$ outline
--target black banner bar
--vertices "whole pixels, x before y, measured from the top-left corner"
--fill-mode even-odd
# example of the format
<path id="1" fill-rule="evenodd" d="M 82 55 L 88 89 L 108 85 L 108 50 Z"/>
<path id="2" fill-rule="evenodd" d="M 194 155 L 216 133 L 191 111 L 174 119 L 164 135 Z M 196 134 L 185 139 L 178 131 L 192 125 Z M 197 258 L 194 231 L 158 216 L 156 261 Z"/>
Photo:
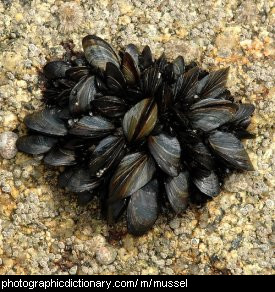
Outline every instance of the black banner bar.
<path id="1" fill-rule="evenodd" d="M 247 291 L 248 288 L 265 287 L 271 286 L 271 282 L 274 278 L 270 276 L 193 276 L 189 275 L 175 276 L 168 276 L 164 275 L 160 276 L 120 276 L 122 275 L 107 276 L 100 275 L 88 276 L 34 276 L 0 276 L 0 289 L 4 291 L 10 289 L 16 289 L 16 288 L 28 290 L 47 290 L 59 288 L 79 288 L 84 289 L 99 288 L 103 288 L 107 290 L 117 288 L 124 288 L 131 289 L 136 288 L 140 289 L 149 288 L 169 288 L 192 289 L 206 288 L 210 289 L 214 288 L 239 289 L 243 284 Z"/>

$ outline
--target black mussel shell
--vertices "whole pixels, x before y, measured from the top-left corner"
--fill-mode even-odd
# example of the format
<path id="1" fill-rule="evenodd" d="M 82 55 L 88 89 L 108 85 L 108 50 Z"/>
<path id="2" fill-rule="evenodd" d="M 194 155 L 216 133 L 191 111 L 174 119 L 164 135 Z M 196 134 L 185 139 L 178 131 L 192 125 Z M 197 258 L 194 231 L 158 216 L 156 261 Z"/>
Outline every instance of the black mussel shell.
<path id="1" fill-rule="evenodd" d="M 56 112 L 57 117 L 62 120 L 66 122 L 68 122 L 68 120 L 72 119 L 72 116 L 68 107 L 61 109 Z"/>
<path id="2" fill-rule="evenodd" d="M 201 169 L 193 169 L 192 172 L 192 180 L 196 187 L 204 194 L 208 196 L 213 197 L 217 196 L 220 192 L 220 185 L 218 177 L 215 173 L 214 171 L 205 170 Z"/>
<path id="3" fill-rule="evenodd" d="M 79 121 L 75 122 L 69 131 L 69 133 L 73 135 L 86 137 L 91 138 L 102 138 L 114 131 L 115 129 L 114 125 L 110 122 L 104 118 L 99 116 L 83 116 Z"/>
<path id="4" fill-rule="evenodd" d="M 48 135 L 57 136 L 65 136 L 68 132 L 65 122 L 60 119 L 56 110 L 52 110 L 52 109 L 47 108 L 43 110 L 26 116 L 24 120 L 25 125 L 30 129 L 36 132 L 37 132 Z"/>
<path id="5" fill-rule="evenodd" d="M 230 123 L 234 123 L 232 124 L 243 127 L 245 130 L 250 123 L 250 119 L 255 109 L 255 106 L 251 104 L 240 104 L 238 107 L 238 109 L 234 117 L 230 122 Z"/>
<path id="6" fill-rule="evenodd" d="M 214 158 L 211 152 L 207 146 L 201 141 L 198 141 L 188 145 L 188 149 L 186 154 L 187 158 L 186 159 L 192 168 L 197 167 L 202 167 L 206 169 L 211 170 L 215 168 L 215 163 Z"/>
<path id="7" fill-rule="evenodd" d="M 68 78 L 78 82 L 81 78 L 86 77 L 89 75 L 90 71 L 88 67 L 86 66 L 79 66 L 70 68 L 66 71 L 66 75 Z"/>
<path id="8" fill-rule="evenodd" d="M 124 98 L 126 102 L 130 105 L 135 105 L 135 104 L 143 99 L 143 94 L 139 88 L 134 88 L 128 87 L 126 90 L 125 96 Z"/>
<path id="9" fill-rule="evenodd" d="M 175 100 L 179 100 L 183 103 L 191 103 L 197 90 L 197 86 L 198 80 L 199 71 L 198 67 L 195 67 L 190 70 L 186 72 L 178 78 L 174 86 L 174 96 Z"/>
<path id="10" fill-rule="evenodd" d="M 239 139 L 236 138 L 233 134 L 219 131 L 216 131 L 209 136 L 209 141 L 210 145 L 217 156 L 218 155 L 224 161 L 227 166 L 235 168 L 241 170 L 254 170 L 254 169 L 248 155 Z"/>
<path id="11" fill-rule="evenodd" d="M 113 202 L 124 199 L 140 189 L 151 180 L 155 171 L 155 165 L 152 159 L 148 155 L 141 153 L 133 153 L 135 154 L 126 155 L 119 164 L 112 177 L 109 187 L 109 201 Z"/>
<path id="12" fill-rule="evenodd" d="M 148 231 L 154 224 L 157 219 L 158 215 L 158 197 L 157 199 L 158 191 L 158 184 L 157 180 L 153 180 L 143 187 L 139 189 L 139 190 L 132 194 L 128 204 L 127 211 L 127 218 L 128 230 L 134 235 L 141 235 Z"/>
<path id="13" fill-rule="evenodd" d="M 179 172 L 180 161 L 181 151 L 180 143 L 176 137 L 172 137 L 164 133 L 162 133 L 156 136 L 149 136 L 148 140 L 148 144 L 150 151 L 156 162 L 163 172 L 171 176 L 177 176 Z"/>
<path id="14" fill-rule="evenodd" d="M 223 125 L 231 120 L 234 116 L 237 110 L 237 106 L 230 102 L 229 103 L 220 105 L 206 106 L 197 108 L 191 111 L 188 116 L 189 116 L 190 122 L 193 128 L 202 130 L 203 131 L 208 132 L 213 130 Z"/>
<path id="15" fill-rule="evenodd" d="M 84 168 L 69 168 L 62 173 L 60 174 L 58 182 L 60 187 L 72 192 L 81 193 L 85 191 L 90 191 L 96 188 L 100 185 L 101 181 L 100 179 L 93 177 L 91 177 L 88 170 Z"/>
<path id="16" fill-rule="evenodd" d="M 194 110 L 204 108 L 208 108 L 217 106 L 232 105 L 233 103 L 231 101 L 222 99 L 206 98 L 207 99 L 202 99 L 196 102 L 191 106 L 190 107 L 191 110 Z"/>
<path id="17" fill-rule="evenodd" d="M 93 145 L 94 145 L 93 141 L 91 141 L 88 139 L 81 137 L 73 136 L 68 135 L 67 139 L 61 140 L 60 141 L 60 146 L 65 149 L 72 150 L 78 150 L 88 148 Z"/>
<path id="18" fill-rule="evenodd" d="M 102 76 L 95 76 L 95 78 L 96 86 L 99 92 L 103 95 L 107 95 L 109 94 L 109 90 L 105 82 L 105 81 Z"/>
<path id="19" fill-rule="evenodd" d="M 47 79 L 52 80 L 52 79 L 65 78 L 66 74 L 66 71 L 71 68 L 71 65 L 69 63 L 62 61 L 53 61 L 46 64 L 43 69 L 43 72 Z"/>
<path id="20" fill-rule="evenodd" d="M 130 85 L 134 85 L 139 83 L 140 73 L 139 67 L 137 61 L 138 63 L 137 57 L 135 60 L 135 56 L 133 57 L 129 52 L 128 54 L 127 50 L 123 56 L 122 63 L 122 71 L 128 84 Z"/>
<path id="21" fill-rule="evenodd" d="M 121 200 L 109 203 L 108 201 L 107 210 L 107 219 L 108 223 L 112 224 L 113 223 L 118 220 L 121 215 L 122 215 L 125 210 L 127 206 L 127 198 Z"/>
<path id="22" fill-rule="evenodd" d="M 226 68 L 212 72 L 206 76 L 201 80 L 200 81 L 197 88 L 197 93 L 200 97 L 201 98 L 215 98 L 222 94 L 225 89 L 225 87 L 229 72 L 229 67 Z"/>
<path id="23" fill-rule="evenodd" d="M 184 58 L 182 56 L 178 56 L 173 62 L 172 64 L 173 66 L 173 72 L 176 77 L 178 77 L 182 75 L 183 73 L 184 75 L 185 69 L 185 65 Z"/>
<path id="24" fill-rule="evenodd" d="M 108 88 L 114 93 L 118 93 L 123 92 L 126 86 L 126 81 L 123 74 L 117 66 L 110 62 L 109 61 L 106 65 L 106 69 L 105 73 L 106 77 L 106 83 Z"/>
<path id="25" fill-rule="evenodd" d="M 139 62 L 142 68 L 145 69 L 152 65 L 153 63 L 153 58 L 151 50 L 149 46 L 145 46 L 143 50 L 142 51 L 141 55 L 139 59 Z"/>
<path id="26" fill-rule="evenodd" d="M 190 183 L 192 185 L 189 188 L 190 197 L 189 198 L 190 203 L 192 203 L 196 205 L 198 207 L 202 207 L 207 201 L 211 200 L 211 197 L 208 196 L 201 192 L 194 184 Z"/>
<path id="27" fill-rule="evenodd" d="M 16 143 L 17 149 L 20 151 L 30 154 L 35 155 L 42 154 L 47 152 L 56 144 L 58 140 L 56 138 L 52 137 L 45 136 L 39 135 L 27 135 L 25 136 L 19 137 Z"/>
<path id="28" fill-rule="evenodd" d="M 65 89 L 58 89 L 60 90 L 52 89 L 46 89 L 43 93 L 43 99 L 47 105 L 57 105 L 60 107 L 66 107 L 68 103 L 69 97 L 71 90 L 71 88 L 67 88 Z"/>
<path id="29" fill-rule="evenodd" d="M 107 62 L 113 63 L 116 67 L 120 68 L 119 61 L 120 63 L 118 56 L 109 44 L 100 38 L 94 35 L 89 35 L 85 37 L 84 37 L 82 41 L 82 43 L 86 59 L 92 66 L 99 69 L 103 71 L 105 71 L 106 67 Z"/>
<path id="30" fill-rule="evenodd" d="M 114 165 L 121 160 L 125 153 L 124 149 L 125 141 L 123 137 L 109 136 L 101 141 L 96 147 L 92 154 L 89 164 L 89 170 L 91 175 L 94 176 L 100 177 L 108 171 L 110 167 Z"/>
<path id="31" fill-rule="evenodd" d="M 159 69 L 156 65 L 145 70 L 143 73 L 141 81 L 141 89 L 143 93 L 144 96 L 153 97 L 154 95 L 157 91 L 162 83 L 163 80 L 161 71 Z"/>
<path id="32" fill-rule="evenodd" d="M 130 55 L 133 60 L 136 64 L 138 67 L 139 61 L 139 51 L 137 47 L 133 44 L 130 44 L 126 46 L 124 54 L 126 53 Z M 123 60 L 122 63 L 123 65 Z"/>
<path id="33" fill-rule="evenodd" d="M 95 77 L 94 76 L 90 76 L 88 77 L 84 77 L 72 88 L 69 99 L 69 105 L 70 113 L 74 116 L 87 113 L 91 110 L 91 103 L 97 93 L 95 81 Z"/>
<path id="34" fill-rule="evenodd" d="M 175 128 L 176 128 L 181 131 L 183 130 L 181 129 L 188 129 L 189 125 L 189 120 L 185 113 L 184 113 L 176 108 L 177 107 L 171 106 L 172 119 L 175 121 Z"/>
<path id="35" fill-rule="evenodd" d="M 74 165 L 77 163 L 76 159 L 75 152 L 71 150 L 65 149 L 58 147 L 54 147 L 44 158 L 44 162 L 49 165 L 54 166 L 67 166 Z"/>
<path id="36" fill-rule="evenodd" d="M 114 118 L 119 117 L 124 115 L 127 109 L 127 105 L 124 100 L 115 96 L 101 96 L 103 97 L 99 97 L 94 100 L 93 99 L 92 106 L 93 106 L 103 115 L 109 118 Z"/>
<path id="37" fill-rule="evenodd" d="M 186 170 L 185 172 L 180 172 L 178 176 L 176 177 L 170 177 L 166 180 L 165 184 L 165 188 L 168 200 L 170 204 L 174 211 L 178 214 L 182 212 L 187 209 L 189 198 L 189 174 Z"/>
<path id="38" fill-rule="evenodd" d="M 149 135 L 153 129 L 157 121 L 158 108 L 156 103 L 152 103 L 150 99 L 144 99 L 138 103 L 134 106 L 124 115 L 123 122 L 123 127 L 124 133 L 127 138 L 129 142 L 136 140 L 139 140 Z"/>
<path id="39" fill-rule="evenodd" d="M 174 100 L 172 88 L 165 82 L 164 82 L 161 87 L 159 91 L 160 93 L 160 100 L 158 100 L 159 110 L 160 108 L 161 113 L 165 114 L 172 105 Z"/>

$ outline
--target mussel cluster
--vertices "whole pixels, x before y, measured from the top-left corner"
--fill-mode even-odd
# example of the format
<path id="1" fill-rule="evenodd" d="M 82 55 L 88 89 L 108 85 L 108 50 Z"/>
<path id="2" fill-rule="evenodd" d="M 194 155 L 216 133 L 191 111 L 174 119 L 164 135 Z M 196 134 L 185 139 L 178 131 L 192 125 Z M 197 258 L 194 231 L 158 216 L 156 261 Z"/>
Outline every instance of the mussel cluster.
<path id="1" fill-rule="evenodd" d="M 43 95 L 46 105 L 44 109 L 27 116 L 24 121 L 29 134 L 18 138 L 17 145 L 19 150 L 32 155 L 44 154 L 44 163 L 53 166 L 64 166 L 64 170 L 59 177 L 59 186 L 77 194 L 80 203 L 88 203 L 95 194 L 100 197 L 103 210 L 109 222 L 115 222 L 126 209 L 128 230 L 132 234 L 141 235 L 151 228 L 157 218 L 161 204 L 168 202 L 176 213 L 182 213 L 191 201 L 200 204 L 219 194 L 224 177 L 233 170 L 253 170 L 251 162 L 240 140 L 254 137 L 247 130 L 254 108 L 251 104 L 236 103 L 226 86 L 229 68 L 211 72 L 203 71 L 193 62 L 187 65 L 181 55 L 171 62 L 163 55 L 155 60 L 148 45 L 140 52 L 136 46 L 131 44 L 117 54 L 107 42 L 94 35 L 87 35 L 82 41 L 84 53 L 75 53 L 63 60 L 48 62 L 43 69 L 45 80 Z"/>

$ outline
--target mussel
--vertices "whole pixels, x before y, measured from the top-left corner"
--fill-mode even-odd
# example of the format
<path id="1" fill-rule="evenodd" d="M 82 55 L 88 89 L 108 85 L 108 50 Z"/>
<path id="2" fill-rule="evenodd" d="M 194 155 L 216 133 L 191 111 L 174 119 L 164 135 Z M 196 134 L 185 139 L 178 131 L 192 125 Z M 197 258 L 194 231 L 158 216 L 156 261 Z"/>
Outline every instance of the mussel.
<path id="1" fill-rule="evenodd" d="M 207 132 L 214 130 L 228 122 L 233 118 L 237 111 L 237 106 L 233 103 L 225 101 L 215 103 L 212 99 L 208 99 L 203 105 L 193 108 L 189 115 L 190 122 L 193 128 L 201 130 Z"/>
<path id="2" fill-rule="evenodd" d="M 186 171 L 182 172 L 181 171 L 177 177 L 170 177 L 166 180 L 165 185 L 166 194 L 171 206 L 176 213 L 178 214 L 182 212 L 187 208 L 189 199 L 189 182 L 188 184 L 189 177 L 189 173 Z"/>
<path id="3" fill-rule="evenodd" d="M 81 193 L 85 191 L 90 191 L 96 188 L 100 185 L 101 181 L 100 179 L 93 177 L 91 177 L 88 171 L 84 168 L 71 168 L 66 170 L 60 175 L 59 180 L 59 186 L 68 190 L 72 192 Z"/>
<path id="4" fill-rule="evenodd" d="M 125 78 L 123 74 L 117 66 L 110 62 L 109 61 L 106 65 L 106 82 L 108 89 L 109 87 L 110 92 L 115 93 L 123 92 L 125 90 L 126 86 L 126 82 Z"/>
<path id="5" fill-rule="evenodd" d="M 128 204 L 127 211 L 127 219 L 128 229 L 132 234 L 137 235 L 141 235 L 148 231 L 153 225 L 157 219 L 158 213 L 158 200 L 157 196 L 158 192 L 158 185 L 157 180 L 153 180 L 143 187 L 139 189 L 139 190 L 132 194 Z"/>
<path id="6" fill-rule="evenodd" d="M 78 82 L 81 79 L 88 76 L 90 72 L 89 68 L 86 66 L 78 66 L 76 67 L 72 67 L 67 70 L 66 71 L 66 77 L 68 77 L 68 78 Z"/>
<path id="7" fill-rule="evenodd" d="M 99 116 L 84 116 L 78 121 L 73 124 L 69 131 L 69 133 L 73 135 L 86 137 L 93 138 L 101 138 L 109 134 L 115 129 L 113 124 L 104 118 Z"/>
<path id="8" fill-rule="evenodd" d="M 82 41 L 82 43 L 86 59 L 92 66 L 99 69 L 103 71 L 105 71 L 107 63 L 109 62 L 113 64 L 117 67 L 119 68 L 119 59 L 117 55 L 110 45 L 102 39 L 94 35 L 89 35 L 85 37 L 84 37 Z"/>
<path id="9" fill-rule="evenodd" d="M 225 68 L 217 71 L 211 72 L 207 75 L 199 82 L 197 90 L 197 94 L 202 98 L 215 98 L 220 95 L 222 94 L 225 89 L 225 87 L 229 72 L 229 67 Z"/>
<path id="10" fill-rule="evenodd" d="M 139 56 L 140 64 L 143 70 L 144 69 L 145 69 L 149 67 L 153 64 L 153 58 L 151 50 L 149 46 L 145 46 L 143 50 L 142 51 L 141 55 Z"/>
<path id="11" fill-rule="evenodd" d="M 243 146 L 241 142 L 232 134 L 219 131 L 216 131 L 209 136 L 209 142 L 212 148 L 219 157 L 224 160 L 227 166 L 242 170 L 254 170 L 251 162 L 248 155 Z"/>
<path id="12" fill-rule="evenodd" d="M 193 100 L 197 90 L 197 86 L 198 80 L 199 71 L 198 67 L 194 67 L 194 68 L 180 75 L 178 79 L 176 81 L 174 85 L 174 99 L 177 100 L 181 100 L 181 102 L 186 103 L 191 103 Z"/>
<path id="13" fill-rule="evenodd" d="M 144 99 L 129 110 L 125 115 L 123 119 L 123 129 L 126 136 L 129 142 L 136 140 L 142 139 L 146 136 L 148 136 L 153 129 L 156 123 L 157 119 L 158 108 L 156 103 L 152 103 L 150 99 Z"/>
<path id="14" fill-rule="evenodd" d="M 193 169 L 192 178 L 193 183 L 194 183 L 199 190 L 204 194 L 208 196 L 213 197 L 217 196 L 220 192 L 220 186 L 218 177 L 214 171 L 205 170 L 201 169 Z"/>
<path id="15" fill-rule="evenodd" d="M 109 191 L 109 201 L 112 202 L 123 199 L 129 196 L 138 190 L 146 184 L 151 180 L 154 174 L 155 170 L 155 165 L 152 159 L 148 155 L 141 153 L 133 153 L 135 154 L 126 155 L 122 160 L 115 171 L 110 182 Z"/>
<path id="16" fill-rule="evenodd" d="M 74 151 L 58 147 L 54 148 L 44 157 L 44 162 L 49 165 L 54 166 L 68 166 L 77 164 L 75 152 Z"/>
<path id="17" fill-rule="evenodd" d="M 56 138 L 47 136 L 39 135 L 28 135 L 20 137 L 19 138 L 16 143 L 18 150 L 29 154 L 35 155 L 42 154 L 47 152 L 56 144 L 58 140 Z"/>
<path id="18" fill-rule="evenodd" d="M 162 74 L 160 70 L 156 67 L 150 67 L 145 70 L 142 76 L 141 84 L 141 88 L 144 95 L 145 96 L 150 97 L 154 96 L 157 91 L 161 85 L 163 81 Z"/>
<path id="19" fill-rule="evenodd" d="M 99 97 L 94 100 L 93 99 L 92 106 L 93 106 L 103 115 L 109 118 L 113 118 L 120 117 L 124 115 L 127 109 L 127 105 L 125 101 L 122 99 L 115 96 L 101 96 L 103 97 Z"/>
<path id="20" fill-rule="evenodd" d="M 179 172 L 180 161 L 181 149 L 179 141 L 176 137 L 172 137 L 164 133 L 162 133 L 156 136 L 149 136 L 148 141 L 148 145 L 151 153 L 155 159 L 159 167 L 167 174 L 171 176 L 177 176 Z"/>
<path id="21" fill-rule="evenodd" d="M 58 136 L 65 136 L 68 132 L 68 130 L 66 126 L 66 123 L 59 118 L 56 110 L 45 108 L 44 110 L 37 112 L 34 113 L 25 117 L 24 122 L 27 127 L 33 131 L 47 135 Z"/>
<path id="22" fill-rule="evenodd" d="M 124 156 L 124 152 L 123 149 L 125 145 L 125 141 L 123 137 L 109 136 L 100 141 L 100 142 L 96 147 L 92 154 L 89 164 L 90 170 L 91 175 L 95 176 L 100 177 L 107 171 L 108 171 L 111 166 L 115 165 L 117 161 L 119 162 L 122 158 Z"/>
<path id="23" fill-rule="evenodd" d="M 184 58 L 182 56 L 178 56 L 172 63 L 173 67 L 173 72 L 176 77 L 178 77 L 182 75 L 183 74 L 184 74 L 185 69 L 185 65 Z"/>
<path id="24" fill-rule="evenodd" d="M 97 92 L 96 87 L 95 81 L 95 77 L 94 76 L 90 76 L 88 77 L 84 77 L 75 85 L 71 91 L 69 99 L 69 105 L 70 113 L 74 116 L 80 115 L 83 114 L 88 114 L 91 109 L 91 104 L 94 99 Z"/>
<path id="25" fill-rule="evenodd" d="M 66 71 L 71 68 L 71 64 L 63 61 L 53 61 L 46 64 L 43 69 L 43 72 L 46 78 L 50 80 L 61 78 L 65 78 L 66 74 Z"/>
<path id="26" fill-rule="evenodd" d="M 42 92 L 46 108 L 25 117 L 28 134 L 18 139 L 17 146 L 19 150 L 29 154 L 43 154 L 45 164 L 64 168 L 58 179 L 59 186 L 70 192 L 76 193 L 79 203 L 88 204 L 95 195 L 99 197 L 103 212 L 110 224 L 114 224 L 126 210 L 128 232 L 137 235 L 142 235 L 151 229 L 157 218 L 162 203 L 168 203 L 176 214 L 184 213 L 190 202 L 201 205 L 219 194 L 225 177 L 234 170 L 254 170 L 241 139 L 254 137 L 248 130 L 254 110 L 254 105 L 236 102 L 226 86 L 229 67 L 212 72 L 201 69 L 196 62 L 186 63 L 182 55 L 169 61 L 163 53 L 159 58 L 154 58 L 148 45 L 140 51 L 136 45 L 130 44 L 117 54 L 110 44 L 96 35 L 88 35 L 82 39 L 83 52 L 71 52 L 66 54 L 62 60 L 48 62 L 43 69 L 45 80 Z"/>
<path id="27" fill-rule="evenodd" d="M 135 45 L 128 45 L 126 48 L 124 55 L 123 53 L 122 64 L 122 71 L 128 84 L 130 85 L 134 85 L 139 83 L 140 77 L 139 61 L 138 56 L 139 55 L 138 50 Z"/>

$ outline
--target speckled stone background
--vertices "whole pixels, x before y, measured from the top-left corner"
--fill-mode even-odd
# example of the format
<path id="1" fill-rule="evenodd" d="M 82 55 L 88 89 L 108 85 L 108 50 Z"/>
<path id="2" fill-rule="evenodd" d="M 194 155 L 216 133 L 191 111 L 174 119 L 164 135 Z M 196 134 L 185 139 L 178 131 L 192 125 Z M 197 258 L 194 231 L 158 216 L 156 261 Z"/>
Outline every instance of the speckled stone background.
<path id="1" fill-rule="evenodd" d="M 132 42 L 141 47 L 148 44 L 157 55 L 165 51 L 168 57 L 184 56 L 187 62 L 195 60 L 204 68 L 212 70 L 230 65 L 230 76 L 228 86 L 238 100 L 249 101 L 257 107 L 250 129 L 258 136 L 255 140 L 248 140 L 245 144 L 255 168 L 254 172 L 233 175 L 226 181 L 223 193 L 201 209 L 189 208 L 187 212 L 177 217 L 167 210 L 157 221 L 153 229 L 144 237 L 134 238 L 127 234 L 124 219 L 114 227 L 108 227 L 101 217 L 96 199 L 86 207 L 78 206 L 74 197 L 55 187 L 58 170 L 43 166 L 40 156 L 35 158 L 19 153 L 12 159 L 0 159 L 0 274 L 221 274 L 273 274 L 275 261 L 272 247 L 275 237 L 272 233 L 274 214 L 274 151 L 275 147 L 273 126 L 274 118 L 274 48 L 272 42 L 275 23 L 275 9 L 271 0 L 223 0 L 195 1 L 181 0 L 160 1 L 121 0 L 117 1 L 95 0 L 55 1 L 51 0 L 0 0 L 0 133 L 12 131 L 20 135 L 26 130 L 22 124 L 24 116 L 42 106 L 38 72 L 48 59 L 61 57 L 64 51 L 60 42 L 71 39 L 79 50 L 82 37 L 89 33 L 95 33 L 109 41 L 117 48 Z M 2 157 L 12 158 L 14 149 L 11 134 L 2 134 L 0 144 Z"/>

